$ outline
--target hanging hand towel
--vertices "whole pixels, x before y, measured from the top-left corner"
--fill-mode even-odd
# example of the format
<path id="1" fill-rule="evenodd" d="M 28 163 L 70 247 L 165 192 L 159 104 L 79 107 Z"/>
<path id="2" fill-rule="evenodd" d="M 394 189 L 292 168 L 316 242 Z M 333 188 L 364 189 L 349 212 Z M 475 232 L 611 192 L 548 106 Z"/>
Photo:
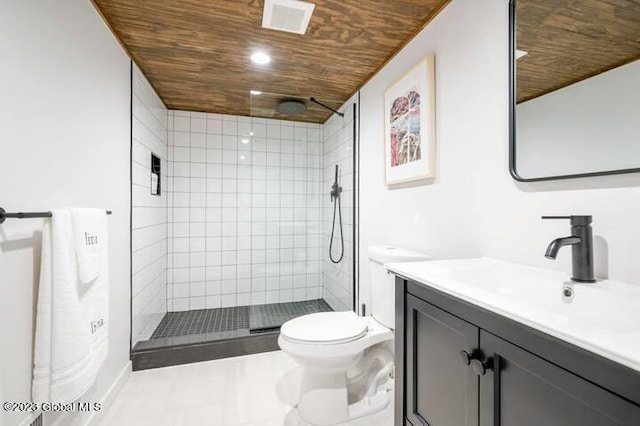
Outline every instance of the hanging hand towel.
<path id="1" fill-rule="evenodd" d="M 42 260 L 37 310 L 32 397 L 34 402 L 70 402 L 80 397 L 94 382 L 98 371 L 107 354 L 108 342 L 108 328 L 109 288 L 106 223 L 100 243 L 104 247 L 99 257 L 99 271 L 93 283 L 89 286 L 80 285 L 78 262 L 72 220 L 72 213 L 68 210 L 53 210 L 51 221 L 45 223 L 42 240 Z M 102 210 L 105 222 L 107 217 Z"/>
<path id="2" fill-rule="evenodd" d="M 103 254 L 109 248 L 105 245 L 107 241 L 107 220 L 104 210 L 96 209 L 71 209 L 75 248 L 78 267 L 78 275 L 81 284 L 88 284 L 96 280 L 101 271 L 101 263 Z"/>

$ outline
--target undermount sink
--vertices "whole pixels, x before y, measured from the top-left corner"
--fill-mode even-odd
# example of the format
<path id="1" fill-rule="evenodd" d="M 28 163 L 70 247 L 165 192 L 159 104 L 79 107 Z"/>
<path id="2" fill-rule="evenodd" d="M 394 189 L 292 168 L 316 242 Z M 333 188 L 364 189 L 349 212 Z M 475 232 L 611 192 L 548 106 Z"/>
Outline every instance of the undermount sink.
<path id="1" fill-rule="evenodd" d="M 640 285 L 633 285 L 607 280 L 599 280 L 593 284 L 582 284 L 570 282 L 568 274 L 489 258 L 450 260 L 387 264 L 386 268 L 396 274 L 423 284 L 519 322 L 634 369 L 640 372 Z"/>

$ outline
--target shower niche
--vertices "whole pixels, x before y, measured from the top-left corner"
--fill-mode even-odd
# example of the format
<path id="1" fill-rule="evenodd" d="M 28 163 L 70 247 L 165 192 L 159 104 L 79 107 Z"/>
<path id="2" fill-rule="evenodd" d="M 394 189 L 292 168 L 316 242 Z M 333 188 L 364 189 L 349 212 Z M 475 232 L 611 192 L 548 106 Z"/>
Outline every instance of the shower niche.
<path id="1" fill-rule="evenodd" d="M 161 161 L 160 157 L 152 153 L 151 154 L 151 181 L 150 183 L 151 195 L 161 196 Z"/>
<path id="2" fill-rule="evenodd" d="M 132 338 L 132 357 L 135 369 L 141 369 L 277 349 L 277 337 L 282 323 L 300 315 L 331 310 L 353 310 L 355 306 L 356 267 L 355 208 L 357 133 L 357 105 L 353 100 L 341 106 L 334 102 L 262 93 L 251 95 L 251 117 L 168 110 L 167 170 L 162 192 L 167 198 L 166 311 L 156 315 L 154 327 Z M 298 102 L 292 106 L 276 108 L 284 102 Z"/>

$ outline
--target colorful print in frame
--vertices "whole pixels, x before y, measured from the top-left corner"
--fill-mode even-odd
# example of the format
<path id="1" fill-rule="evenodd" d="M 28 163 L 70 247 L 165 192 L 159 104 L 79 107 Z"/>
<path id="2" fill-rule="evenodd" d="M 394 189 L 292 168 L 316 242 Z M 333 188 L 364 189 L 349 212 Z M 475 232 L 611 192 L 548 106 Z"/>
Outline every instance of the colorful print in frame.
<path id="1" fill-rule="evenodd" d="M 385 184 L 389 185 L 436 178 L 435 88 L 435 78 L 434 55 L 429 55 L 385 91 L 384 97 L 385 121 Z"/>

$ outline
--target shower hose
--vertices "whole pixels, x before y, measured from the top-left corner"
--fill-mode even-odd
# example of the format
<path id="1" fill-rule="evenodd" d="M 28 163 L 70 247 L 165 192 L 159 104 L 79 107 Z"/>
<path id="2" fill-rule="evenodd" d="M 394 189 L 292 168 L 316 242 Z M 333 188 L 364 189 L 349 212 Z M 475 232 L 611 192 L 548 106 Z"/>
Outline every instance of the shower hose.
<path id="1" fill-rule="evenodd" d="M 331 234 L 329 251 L 330 259 L 333 263 L 337 264 L 343 259 L 344 255 L 344 242 L 342 220 L 341 213 L 340 196 L 339 191 L 333 200 L 334 204 L 333 217 Z M 336 209 L 338 212 L 339 222 L 340 236 L 341 250 L 339 258 L 337 260 L 333 258 L 333 248 L 334 234 L 336 222 Z"/>

